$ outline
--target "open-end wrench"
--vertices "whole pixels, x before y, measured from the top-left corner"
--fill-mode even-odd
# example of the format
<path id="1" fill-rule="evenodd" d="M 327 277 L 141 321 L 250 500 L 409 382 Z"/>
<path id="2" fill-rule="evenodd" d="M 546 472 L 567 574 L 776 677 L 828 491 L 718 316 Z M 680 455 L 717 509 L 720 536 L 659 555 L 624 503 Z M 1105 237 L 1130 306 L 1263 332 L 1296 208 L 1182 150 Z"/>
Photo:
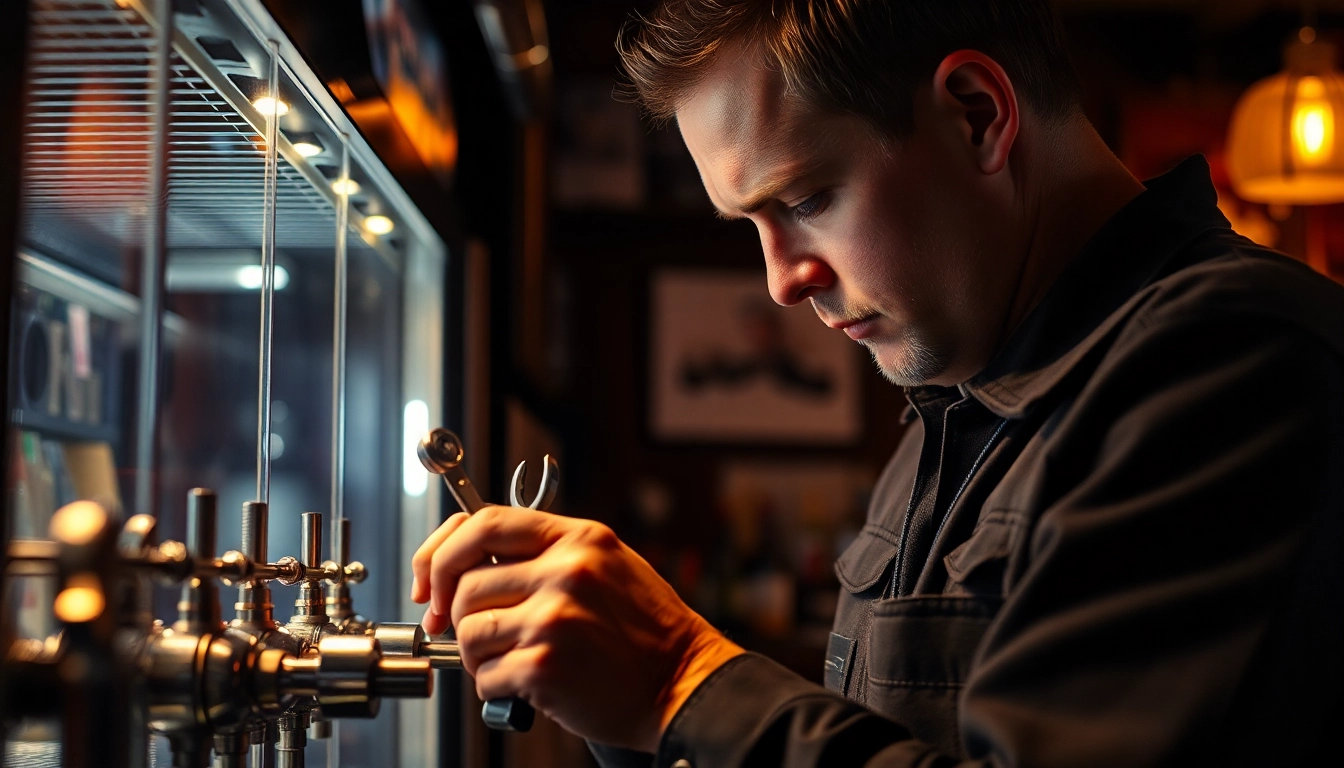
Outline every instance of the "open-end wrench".
<path id="1" fill-rule="evenodd" d="M 511 504 L 516 507 L 525 507 L 537 510 L 548 510 L 555 498 L 558 488 L 558 463 L 548 454 L 543 457 L 543 473 L 537 493 L 533 500 L 529 503 L 523 503 L 524 486 L 527 462 L 523 461 L 518 464 L 512 479 L 510 490 Z"/>
<path id="2" fill-rule="evenodd" d="M 422 438 L 417 448 L 418 456 L 423 466 L 430 472 L 442 476 L 448 489 L 462 510 L 472 514 L 476 513 L 487 505 L 476 490 L 462 467 L 464 452 L 461 441 L 455 433 L 443 428 L 434 428 Z"/>
<path id="3" fill-rule="evenodd" d="M 422 438 L 417 449 L 418 458 L 428 471 L 442 476 L 449 491 L 463 511 L 472 514 L 487 506 L 462 468 L 464 453 L 461 441 L 456 434 L 444 428 L 434 428 Z M 499 730 L 529 731 L 534 721 L 535 711 L 529 703 L 519 698 L 489 700 L 483 704 L 482 717 L 487 726 Z M 555 462 L 547 456 L 547 467 L 543 477 L 543 488 L 536 501 L 550 501 L 543 498 L 548 477 L 554 478 L 551 467 Z M 553 498 L 555 481 L 551 481 L 550 494 Z M 515 490 L 517 486 L 521 468 L 516 474 Z M 492 563 L 498 561 L 491 556 Z"/>

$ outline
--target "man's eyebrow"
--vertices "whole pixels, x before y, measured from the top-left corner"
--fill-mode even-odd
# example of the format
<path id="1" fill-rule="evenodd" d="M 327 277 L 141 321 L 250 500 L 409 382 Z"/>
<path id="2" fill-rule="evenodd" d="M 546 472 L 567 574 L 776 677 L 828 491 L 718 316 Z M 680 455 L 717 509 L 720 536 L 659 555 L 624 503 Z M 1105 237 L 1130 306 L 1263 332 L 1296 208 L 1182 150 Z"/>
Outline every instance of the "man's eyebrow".
<path id="1" fill-rule="evenodd" d="M 719 218 L 730 220 L 740 219 L 760 210 L 782 192 L 813 171 L 816 163 L 805 165 L 794 165 L 770 177 L 757 188 L 735 212 L 725 211 L 716 208 L 716 213 Z"/>

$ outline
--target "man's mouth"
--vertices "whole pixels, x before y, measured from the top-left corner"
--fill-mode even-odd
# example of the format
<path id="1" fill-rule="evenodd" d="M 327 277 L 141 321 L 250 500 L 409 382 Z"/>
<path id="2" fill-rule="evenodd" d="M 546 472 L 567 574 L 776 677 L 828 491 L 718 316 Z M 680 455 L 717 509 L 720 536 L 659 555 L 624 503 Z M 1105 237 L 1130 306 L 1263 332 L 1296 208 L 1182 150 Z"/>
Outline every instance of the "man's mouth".
<path id="1" fill-rule="evenodd" d="M 873 314 L 862 318 L 833 321 L 829 320 L 824 321 L 831 327 L 842 330 L 853 340 L 857 341 L 866 338 L 876 332 L 878 315 Z"/>

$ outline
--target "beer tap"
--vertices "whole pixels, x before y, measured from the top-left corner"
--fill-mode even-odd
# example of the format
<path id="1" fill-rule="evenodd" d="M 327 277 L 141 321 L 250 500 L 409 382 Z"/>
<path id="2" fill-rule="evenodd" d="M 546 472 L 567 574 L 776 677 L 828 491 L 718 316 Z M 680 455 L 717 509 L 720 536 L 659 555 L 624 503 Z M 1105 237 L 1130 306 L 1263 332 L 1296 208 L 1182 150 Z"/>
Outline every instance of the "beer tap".
<path id="1" fill-rule="evenodd" d="M 276 623 L 268 578 L 256 575 L 239 583 L 237 601 L 234 605 L 235 617 L 230 623 L 229 632 L 242 634 L 255 638 L 264 648 L 278 648 L 297 656 L 302 654 L 304 646 L 303 640 Z M 276 717 L 259 717 L 252 718 L 244 727 L 246 744 L 235 744 L 230 739 L 231 734 L 217 734 L 216 754 L 220 754 L 220 740 L 227 742 L 224 746 L 234 750 L 248 748 L 252 768 L 271 768 L 274 764 L 273 746 L 278 738 Z M 269 504 L 259 501 L 243 502 L 241 516 L 241 557 L 252 563 L 268 563 L 268 526 Z M 227 768 L 222 764 L 216 768 Z"/>
<path id="2" fill-rule="evenodd" d="M 295 563 L 291 557 L 282 558 L 278 564 L 291 569 L 298 577 L 292 580 L 282 578 L 282 583 L 298 583 L 300 587 L 299 595 L 294 605 L 296 610 L 285 626 L 289 632 L 301 638 L 310 645 L 317 645 L 325 635 L 334 634 L 336 630 L 327 615 L 323 586 L 324 580 L 338 581 L 344 579 L 343 569 L 334 563 L 321 561 L 321 513 L 305 512 L 301 514 L 300 559 Z"/>
<path id="3" fill-rule="evenodd" d="M 167 737 L 172 748 L 175 768 L 202 768 L 208 764 L 215 732 L 241 732 L 241 727 L 253 709 L 246 695 L 245 673 L 256 659 L 256 641 L 248 636 L 224 631 L 216 584 L 207 564 L 214 563 L 217 502 L 214 492 L 199 488 L 189 492 L 187 513 L 188 539 L 186 553 L 190 561 L 199 565 L 183 587 L 176 622 L 150 636 L 142 664 L 147 696 L 148 726 Z M 232 758 L 226 757 L 223 762 L 226 766 Z"/>
<path id="4" fill-rule="evenodd" d="M 370 621 L 354 612 L 349 585 L 352 580 L 342 578 L 331 586 L 326 599 L 326 612 L 329 619 L 340 634 L 366 634 L 371 628 Z M 343 517 L 335 521 L 333 528 L 333 552 L 336 557 L 335 562 L 340 568 L 343 575 L 347 569 L 354 573 L 364 574 L 365 568 L 361 563 L 351 561 L 350 545 L 351 541 L 351 520 Z"/>
<path id="5" fill-rule="evenodd" d="M 344 581 L 333 586 L 326 600 L 328 616 L 341 635 L 355 635 L 370 634 L 378 640 L 383 654 L 390 657 L 424 658 L 436 669 L 461 669 L 461 660 L 456 640 L 428 637 L 418 622 L 371 622 L 354 612 L 349 589 Z M 335 530 L 339 534 L 336 549 L 342 569 L 363 575 L 364 567 L 359 562 L 351 563 L 349 548 L 351 525 L 349 518 L 342 518 Z"/>
<path id="6" fill-rule="evenodd" d="M 320 647 L 323 638 L 339 632 L 327 615 L 327 605 L 323 593 L 323 574 L 332 563 L 321 563 L 321 514 L 305 511 L 301 516 L 299 597 L 295 602 L 295 611 L 284 629 L 294 637 L 300 638 L 307 647 Z M 281 715 L 277 723 L 276 768 L 303 768 L 307 734 L 316 703 L 312 698 L 295 705 Z M 339 574 L 338 581 L 343 583 L 344 571 L 337 566 L 334 571 Z M 281 563 L 293 558 L 282 558 Z"/>

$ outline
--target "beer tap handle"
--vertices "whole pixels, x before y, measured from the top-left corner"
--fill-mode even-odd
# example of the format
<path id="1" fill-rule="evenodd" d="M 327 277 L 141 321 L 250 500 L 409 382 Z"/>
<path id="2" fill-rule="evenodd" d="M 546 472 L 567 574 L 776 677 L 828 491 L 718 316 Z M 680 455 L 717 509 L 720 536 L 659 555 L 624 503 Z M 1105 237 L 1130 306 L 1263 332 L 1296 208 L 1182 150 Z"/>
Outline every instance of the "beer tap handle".
<path id="1" fill-rule="evenodd" d="M 223 629 L 218 594 L 212 578 L 208 577 L 193 576 L 183 587 L 178 607 L 179 616 L 173 627 L 175 631 L 203 635 Z M 193 488 L 188 495 L 187 520 L 187 545 L 189 556 L 196 561 L 213 559 L 215 555 L 217 526 L 217 496 L 213 491 L 202 488 Z"/>

